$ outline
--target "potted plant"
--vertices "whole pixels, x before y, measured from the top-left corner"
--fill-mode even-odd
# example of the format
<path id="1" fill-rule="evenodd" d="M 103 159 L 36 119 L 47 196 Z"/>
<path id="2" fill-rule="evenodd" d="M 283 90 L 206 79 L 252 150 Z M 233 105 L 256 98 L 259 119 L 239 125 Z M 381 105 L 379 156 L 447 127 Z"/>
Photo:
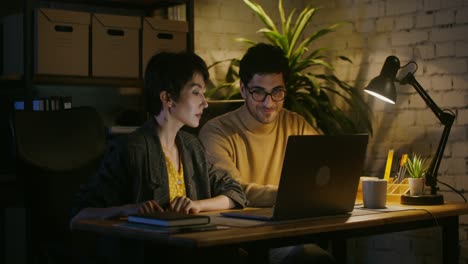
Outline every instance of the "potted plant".
<path id="1" fill-rule="evenodd" d="M 413 154 L 411 158 L 405 163 L 405 167 L 409 175 L 408 181 L 409 185 L 410 193 L 411 196 L 418 196 L 424 194 L 424 177 L 427 171 L 427 167 L 425 163 L 426 159 L 421 157 L 417 154 Z"/>
<path id="2" fill-rule="evenodd" d="M 256 31 L 264 35 L 267 41 L 281 48 L 289 59 L 291 72 L 290 77 L 286 82 L 287 94 L 285 100 L 285 108 L 300 114 L 313 126 L 326 134 L 332 134 L 366 132 L 372 133 L 371 115 L 370 109 L 362 97 L 362 92 L 341 80 L 335 75 L 333 66 L 327 62 L 327 58 L 324 54 L 325 48 L 317 47 L 311 48 L 314 41 L 332 32 L 343 23 L 337 23 L 316 31 L 310 35 L 304 37 L 304 32 L 317 10 L 309 5 L 302 10 L 295 19 L 295 9 L 286 17 L 281 0 L 278 5 L 281 25 L 277 27 L 271 18 L 260 5 L 250 0 L 243 1 L 261 20 L 265 27 Z M 230 62 L 224 82 L 211 88 L 207 92 L 207 97 L 214 100 L 239 99 L 240 95 L 238 69 L 239 59 L 229 59 L 213 63 L 210 68 L 225 62 Z M 240 38 L 236 40 L 252 45 L 256 42 L 246 39 Z M 352 63 L 348 57 L 340 56 L 341 60 Z"/>

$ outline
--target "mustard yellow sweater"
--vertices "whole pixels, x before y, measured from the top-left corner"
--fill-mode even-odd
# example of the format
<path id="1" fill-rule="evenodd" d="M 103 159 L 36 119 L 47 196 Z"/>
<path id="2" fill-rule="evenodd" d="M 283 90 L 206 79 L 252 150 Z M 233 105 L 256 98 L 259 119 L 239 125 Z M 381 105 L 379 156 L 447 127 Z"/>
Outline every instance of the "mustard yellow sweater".
<path id="1" fill-rule="evenodd" d="M 280 112 L 276 121 L 270 124 L 264 124 L 259 122 L 252 117 L 245 105 L 233 111 L 209 120 L 200 130 L 199 136 L 207 151 L 208 157 L 214 165 L 227 171 L 241 183 L 249 201 L 248 206 L 263 207 L 272 206 L 275 201 L 287 139 L 289 135 L 317 134 L 316 130 L 307 123 L 303 117 L 293 112 L 284 109 Z"/>

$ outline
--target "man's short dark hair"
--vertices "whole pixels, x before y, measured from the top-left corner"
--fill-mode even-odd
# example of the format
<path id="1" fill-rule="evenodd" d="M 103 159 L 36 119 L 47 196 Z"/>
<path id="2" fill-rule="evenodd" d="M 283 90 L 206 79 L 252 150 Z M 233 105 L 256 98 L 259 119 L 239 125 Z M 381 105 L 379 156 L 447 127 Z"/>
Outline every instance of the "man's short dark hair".
<path id="1" fill-rule="evenodd" d="M 255 74 L 282 73 L 285 83 L 289 76 L 289 62 L 281 48 L 277 46 L 269 44 L 263 43 L 259 43 L 247 49 L 248 50 L 241 60 L 239 67 L 239 73 L 241 81 L 245 84 L 248 84 Z"/>
<path id="2" fill-rule="evenodd" d="M 167 91 L 172 100 L 177 101 L 180 95 L 180 93 L 185 84 L 192 79 L 194 74 L 197 73 L 201 74 L 205 82 L 207 82 L 209 78 L 209 74 L 207 66 L 204 60 L 196 54 L 191 52 L 182 52 L 178 53 L 168 52 L 161 52 L 154 55 L 148 62 L 145 73 L 145 83 L 144 85 L 146 105 L 147 111 L 152 115 L 158 115 L 162 109 L 162 102 L 160 98 L 160 93 L 163 91 Z"/>

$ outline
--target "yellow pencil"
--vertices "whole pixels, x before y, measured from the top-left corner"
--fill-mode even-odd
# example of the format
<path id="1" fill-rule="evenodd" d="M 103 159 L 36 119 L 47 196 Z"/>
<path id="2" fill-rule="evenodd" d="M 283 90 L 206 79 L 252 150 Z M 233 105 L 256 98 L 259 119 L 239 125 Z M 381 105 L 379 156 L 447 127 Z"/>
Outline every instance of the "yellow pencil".
<path id="1" fill-rule="evenodd" d="M 397 177 L 397 183 L 401 183 L 404 178 L 405 172 L 405 163 L 406 165 L 408 155 L 407 154 L 403 154 L 400 161 L 400 166 Z"/>
<path id="2" fill-rule="evenodd" d="M 393 149 L 390 149 L 388 153 L 386 166 L 385 171 L 384 178 L 385 180 L 389 180 L 391 169 L 393 157 L 393 153 L 394 153 Z"/>

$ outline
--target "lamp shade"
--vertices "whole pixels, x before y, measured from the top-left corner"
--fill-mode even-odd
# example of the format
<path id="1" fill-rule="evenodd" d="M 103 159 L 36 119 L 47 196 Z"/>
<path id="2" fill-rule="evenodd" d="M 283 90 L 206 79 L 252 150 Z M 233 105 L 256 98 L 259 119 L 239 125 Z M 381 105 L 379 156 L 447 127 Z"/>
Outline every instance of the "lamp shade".
<path id="1" fill-rule="evenodd" d="M 376 97 L 389 103 L 395 104 L 396 100 L 396 90 L 394 82 L 396 81 L 396 75 L 400 67 L 400 62 L 398 58 L 394 56 L 388 56 L 381 71 L 380 75 L 371 80 L 371 81 L 368 85 L 364 90 L 366 92 Z"/>

